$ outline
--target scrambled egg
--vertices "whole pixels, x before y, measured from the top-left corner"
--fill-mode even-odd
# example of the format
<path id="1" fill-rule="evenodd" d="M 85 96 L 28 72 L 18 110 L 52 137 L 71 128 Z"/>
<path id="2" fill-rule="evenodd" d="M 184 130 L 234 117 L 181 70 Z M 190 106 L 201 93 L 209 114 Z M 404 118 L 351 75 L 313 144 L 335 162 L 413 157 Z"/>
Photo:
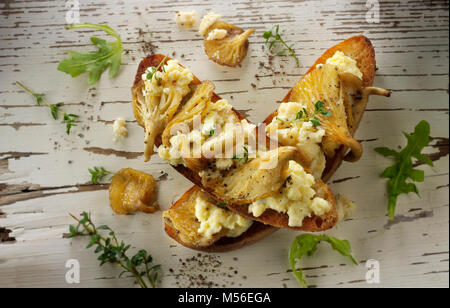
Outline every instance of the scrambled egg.
<path id="1" fill-rule="evenodd" d="M 227 30 L 223 29 L 213 29 L 208 35 L 207 40 L 216 40 L 223 39 L 227 34 Z"/>
<path id="2" fill-rule="evenodd" d="M 222 231 L 226 237 L 237 237 L 249 229 L 252 224 L 252 220 L 247 219 L 233 212 L 223 209 L 216 205 L 198 196 L 196 200 L 195 209 L 195 215 L 200 224 L 198 232 L 208 238 L 210 238 L 214 235 Z"/>
<path id="3" fill-rule="evenodd" d="M 253 203 L 249 207 L 249 212 L 258 217 L 264 213 L 269 208 L 281 213 L 287 213 L 289 217 L 289 226 L 296 227 L 302 226 L 304 218 L 312 216 L 313 213 L 318 216 L 322 216 L 331 210 L 331 206 L 329 202 L 319 197 L 315 197 L 316 192 L 312 187 L 315 182 L 314 177 L 306 172 L 301 165 L 294 161 L 289 161 L 289 176 L 285 187 L 277 194 L 264 199 L 259 200 Z"/>
<path id="4" fill-rule="evenodd" d="M 316 178 L 321 178 L 321 176 L 325 167 L 326 159 L 320 145 L 325 134 L 325 130 L 321 126 L 314 127 L 312 123 L 308 121 L 295 120 L 299 111 L 300 111 L 307 107 L 305 103 L 290 102 L 280 104 L 278 111 L 278 116 L 267 126 L 266 130 L 268 134 L 272 134 L 272 132 L 277 132 L 279 141 L 282 145 L 296 146 L 304 152 L 312 162 L 310 168 Z"/>
<path id="5" fill-rule="evenodd" d="M 142 76 L 145 84 L 144 95 L 149 95 L 155 97 L 164 95 L 169 96 L 171 95 L 171 91 L 176 90 L 180 95 L 185 96 L 190 92 L 189 84 L 193 81 L 194 77 L 192 73 L 189 69 L 182 67 L 177 60 L 169 60 L 166 65 L 163 66 L 164 69 L 163 72 L 158 71 L 153 74 L 151 80 L 147 79 L 147 76 L 151 69 L 150 67 Z"/>
<path id="6" fill-rule="evenodd" d="M 204 16 L 200 24 L 199 29 L 199 33 L 203 36 L 205 36 L 207 33 L 209 28 L 217 21 L 222 17 L 221 15 L 213 13 L 208 13 L 208 14 Z"/>
<path id="7" fill-rule="evenodd" d="M 306 104 L 301 102 L 287 102 L 281 104 L 278 110 L 278 116 L 267 126 L 266 131 L 269 136 L 277 133 L 279 142 L 284 145 L 296 146 L 310 158 L 311 164 L 310 168 L 315 178 L 321 178 L 323 172 L 325 168 L 326 158 L 321 147 L 322 140 L 325 134 L 325 130 L 320 126 L 315 128 L 310 121 L 295 121 L 296 117 L 299 111 L 306 107 Z M 326 63 L 337 67 L 340 72 L 350 73 L 362 79 L 362 73 L 359 69 L 355 60 L 347 56 L 342 51 L 337 51 L 333 56 L 326 61 Z M 343 102 L 336 102 L 338 104 Z"/>
<path id="8" fill-rule="evenodd" d="M 128 133 L 127 127 L 125 119 L 121 118 L 117 118 L 114 122 L 113 126 L 113 130 L 114 136 L 113 140 L 116 141 L 120 138 L 123 137 L 127 137 Z"/>
<path id="9" fill-rule="evenodd" d="M 236 136 L 240 136 L 244 145 L 247 140 L 255 139 L 256 126 L 249 123 L 245 120 L 239 122 L 227 100 L 222 99 L 210 105 L 210 109 L 202 119 L 201 127 L 195 127 L 189 132 L 178 132 L 178 134 L 170 138 L 170 147 L 162 145 L 158 148 L 159 156 L 171 164 L 176 166 L 184 163 L 182 157 L 195 157 L 199 158 L 201 154 L 208 158 L 216 158 L 215 165 L 217 171 L 227 170 L 241 161 L 232 159 L 233 154 L 229 155 L 226 153 L 222 153 L 222 145 L 232 143 Z M 247 144 L 247 149 L 249 152 L 249 159 L 255 156 L 253 148 Z M 214 175 L 220 176 L 220 171 Z M 239 148 L 238 152 L 244 150 Z"/>
<path id="10" fill-rule="evenodd" d="M 196 24 L 197 20 L 197 15 L 195 10 L 191 11 L 177 12 L 176 17 L 176 21 L 179 27 L 190 28 L 194 26 Z"/>
<path id="11" fill-rule="evenodd" d="M 337 51 L 331 58 L 327 59 L 326 64 L 329 64 L 337 66 L 340 73 L 350 73 L 356 76 L 361 79 L 363 74 L 357 66 L 357 62 L 353 59 L 350 57 L 346 56 L 343 52 L 339 51 Z"/>

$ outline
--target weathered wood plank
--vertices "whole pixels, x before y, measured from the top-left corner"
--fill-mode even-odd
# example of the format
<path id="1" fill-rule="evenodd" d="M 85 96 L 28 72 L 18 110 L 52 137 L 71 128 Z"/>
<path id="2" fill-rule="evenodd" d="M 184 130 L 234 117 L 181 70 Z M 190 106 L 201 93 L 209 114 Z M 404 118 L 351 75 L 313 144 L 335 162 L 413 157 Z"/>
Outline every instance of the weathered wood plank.
<path id="1" fill-rule="evenodd" d="M 255 122 L 263 120 L 324 50 L 337 42 L 356 34 L 366 34 L 375 46 L 379 68 L 374 85 L 394 89 L 392 99 L 372 98 L 357 136 L 364 144 L 364 157 L 355 165 L 345 163 L 331 181 L 332 188 L 356 201 L 358 207 L 353 217 L 340 223 L 330 234 L 349 239 L 360 265 L 354 266 L 321 246 L 315 258 L 302 261 L 308 284 L 320 287 L 372 287 L 365 282 L 365 260 L 376 259 L 381 263 L 381 287 L 448 286 L 449 126 L 448 74 L 449 60 L 449 0 L 423 1 L 381 1 L 380 24 L 368 24 L 365 19 L 367 9 L 364 1 L 254 1 L 236 0 L 228 2 L 186 0 L 166 2 L 161 0 L 95 1 L 80 1 L 80 22 L 107 23 L 121 34 L 125 50 L 120 74 L 113 81 L 104 76 L 96 86 L 88 87 L 84 76 L 74 79 L 56 70 L 67 49 L 82 50 L 90 49 L 89 36 L 105 37 L 102 33 L 85 30 L 65 30 L 65 1 L 30 1 L 1 1 L 0 9 L 0 239 L 16 239 L 0 243 L 0 287 L 32 286 L 55 287 L 64 286 L 66 259 L 75 258 L 80 260 L 82 287 L 126 287 L 132 285 L 132 278 L 117 279 L 117 270 L 111 267 L 99 268 L 92 251 L 86 251 L 84 240 L 69 240 L 62 237 L 71 221 L 68 213 L 91 211 L 96 221 L 107 224 L 118 231 L 120 237 L 137 247 L 149 250 L 163 267 L 162 286 L 203 286 L 298 287 L 289 269 L 287 250 L 296 233 L 283 230 L 252 246 L 226 254 L 200 255 L 176 244 L 163 233 L 160 215 L 115 216 L 108 207 L 107 185 L 90 185 L 87 168 L 100 164 L 113 171 L 126 166 L 147 171 L 159 179 L 159 202 L 164 210 L 192 185 L 156 156 L 150 164 L 142 162 L 143 132 L 136 122 L 129 104 L 131 83 L 138 63 L 144 55 L 155 52 L 165 53 L 179 59 L 203 80 L 212 80 L 216 85 L 216 91 Z M 396 223 L 387 223 L 385 181 L 377 176 L 390 162 L 372 150 L 379 145 L 394 147 L 405 144 L 401 131 L 411 131 L 416 123 L 423 119 L 430 121 L 433 141 L 425 151 L 434 161 L 435 167 L 418 166 L 426 172 L 426 181 L 418 185 L 422 198 L 410 194 L 399 199 Z M 209 61 L 204 53 L 202 40 L 195 30 L 179 30 L 174 23 L 174 11 L 196 9 L 199 16 L 210 11 L 221 13 L 227 21 L 245 28 L 255 28 L 248 56 L 241 67 L 233 69 L 220 67 Z M 50 102 L 65 101 L 65 110 L 81 115 L 79 124 L 68 137 L 61 122 L 53 121 L 45 108 L 37 106 L 31 97 L 14 84 L 17 79 L 36 91 L 44 93 Z M 294 43 L 300 66 L 296 67 L 292 57 L 276 57 L 270 62 L 261 36 L 262 32 L 279 23 L 287 41 Z M 112 122 L 119 115 L 128 121 L 129 137 L 118 142 L 112 141 Z M 204 267 L 194 268 L 192 257 L 203 260 Z M 208 272 L 206 282 L 199 277 Z M 182 270 L 192 273 L 189 278 Z"/>

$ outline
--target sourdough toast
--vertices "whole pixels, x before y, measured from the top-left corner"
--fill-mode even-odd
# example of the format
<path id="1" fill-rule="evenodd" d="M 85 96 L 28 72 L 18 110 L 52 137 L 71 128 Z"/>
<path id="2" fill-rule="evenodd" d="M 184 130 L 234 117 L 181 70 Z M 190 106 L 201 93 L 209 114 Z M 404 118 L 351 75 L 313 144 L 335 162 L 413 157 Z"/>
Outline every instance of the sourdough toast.
<path id="1" fill-rule="evenodd" d="M 318 58 L 314 64 L 307 72 L 305 76 L 315 69 L 319 64 L 323 64 L 339 50 L 356 61 L 358 67 L 362 74 L 362 87 L 371 87 L 374 80 L 376 68 L 375 52 L 371 42 L 368 38 L 362 35 L 358 36 L 352 37 L 328 49 L 322 56 Z M 341 146 L 335 153 L 334 157 L 328 158 L 326 161 L 326 166 L 322 176 L 322 181 L 327 182 L 336 171 L 346 157 L 348 150 L 346 146 Z M 350 133 L 354 135 L 360 123 L 367 104 L 367 99 L 363 103 L 353 108 L 352 112 L 353 124 Z M 368 88 L 369 91 L 374 94 L 386 96 L 390 96 L 391 92 L 376 88 Z M 275 111 L 266 118 L 263 123 L 267 125 L 271 123 L 273 119 L 277 116 L 277 112 Z M 282 103 L 290 101 L 292 90 L 292 88 L 282 101 Z"/>
<path id="2" fill-rule="evenodd" d="M 200 245 L 201 236 L 197 231 L 199 227 L 199 223 L 195 219 L 195 214 L 192 209 L 197 194 L 201 192 L 201 189 L 197 186 L 193 186 L 175 203 L 171 207 L 169 211 L 164 212 L 165 230 L 170 237 L 186 247 L 196 250 L 210 252 L 222 252 L 234 250 L 256 242 L 278 230 L 277 228 L 257 222 L 254 222 L 247 231 L 237 237 L 229 237 L 217 235 L 219 236 L 214 242 L 204 245 Z M 185 226 L 185 228 L 177 227 L 180 229 L 190 228 L 190 231 L 181 230 L 181 231 L 176 228 L 171 211 L 178 211 L 178 215 L 183 215 Z M 191 236 L 186 236 L 182 233 L 190 233 Z"/>

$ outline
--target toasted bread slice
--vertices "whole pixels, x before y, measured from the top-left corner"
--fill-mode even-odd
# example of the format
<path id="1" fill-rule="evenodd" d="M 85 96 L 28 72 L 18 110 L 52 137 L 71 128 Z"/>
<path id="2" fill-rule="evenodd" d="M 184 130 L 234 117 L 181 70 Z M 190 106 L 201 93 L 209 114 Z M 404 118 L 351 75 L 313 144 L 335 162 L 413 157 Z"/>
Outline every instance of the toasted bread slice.
<path id="1" fill-rule="evenodd" d="M 165 222 L 165 231 L 169 236 L 184 246 L 200 251 L 213 252 L 222 252 L 234 250 L 253 243 L 275 232 L 277 228 L 257 222 L 254 222 L 247 231 L 237 237 L 227 237 L 220 233 L 215 235 L 213 239 L 206 239 L 197 231 L 200 225 L 195 216 L 194 207 L 196 197 L 198 193 L 203 193 L 198 186 L 194 186 L 183 195 L 169 210 L 164 212 L 163 215 Z"/>
<path id="2" fill-rule="evenodd" d="M 278 213 L 274 216 L 275 211 L 268 211 L 261 216 L 257 218 L 248 213 L 248 205 L 235 206 L 232 204 L 226 204 L 229 209 L 241 215 L 261 222 L 268 225 L 299 230 L 312 231 L 324 231 L 329 229 L 337 223 L 338 218 L 335 198 L 330 188 L 319 180 L 314 188 L 316 189 L 318 195 L 331 203 L 331 209 L 324 217 L 314 217 L 306 218 L 302 227 L 290 227 L 288 224 L 289 218 L 287 214 Z M 133 106 L 143 85 L 142 76 L 148 67 L 157 67 L 164 58 L 170 59 L 162 55 L 153 55 L 143 59 L 139 65 L 132 90 L 133 96 Z M 174 166 L 174 168 L 201 189 L 207 192 L 218 200 L 225 201 L 221 196 L 217 196 L 213 189 L 202 184 L 202 179 L 197 172 L 182 165 Z M 233 109 L 233 111 L 239 120 L 245 119 L 240 113 Z M 160 135 L 155 140 L 155 145 L 158 146 L 162 143 Z M 200 80 L 194 76 L 193 84 L 196 85 L 202 84 Z M 213 94 L 211 101 L 216 102 L 221 98 L 217 95 Z M 305 161 L 300 160 L 295 160 L 303 166 Z M 140 121 L 138 115 L 136 115 L 139 125 L 143 125 Z M 309 166 L 304 166 L 306 170 L 310 173 Z M 268 137 L 267 142 L 272 142 Z"/>
<path id="3" fill-rule="evenodd" d="M 256 222 L 245 232 L 240 236 L 235 238 L 225 237 L 221 237 L 217 241 L 210 245 L 204 246 L 199 245 L 191 240 L 184 239 L 180 232 L 170 222 L 166 217 L 165 222 L 165 231 L 169 236 L 184 246 L 200 251 L 213 252 L 222 252 L 234 250 L 258 241 L 279 229 L 272 226 Z M 139 64 L 132 89 L 133 101 L 137 98 L 137 91 L 140 91 L 142 84 L 142 76 L 149 67 L 156 67 L 164 60 L 165 56 L 160 54 L 145 57 Z M 195 195 L 201 190 L 199 186 L 194 186 L 183 195 L 170 209 L 177 209 L 192 203 Z M 174 168 L 192 182 L 197 185 L 201 185 L 201 179 L 197 172 L 182 165 L 174 167 Z M 157 136 L 155 144 L 157 146 L 162 144 L 161 136 Z M 220 97 L 214 93 L 211 100 L 214 102 L 220 100 Z M 237 117 L 241 120 L 245 118 L 240 113 L 233 109 Z M 198 85 L 202 83 L 195 75 L 193 84 Z M 140 125 L 138 116 L 135 112 L 135 116 Z M 192 214 L 189 218 L 193 221 Z M 166 61 L 171 60 L 167 56 Z"/>
<path id="4" fill-rule="evenodd" d="M 146 71 L 150 67 L 157 67 L 166 57 L 166 62 L 172 59 L 160 54 L 156 54 L 154 55 L 148 56 L 141 61 L 138 67 L 134 82 L 132 89 L 133 102 L 132 103 L 134 107 L 139 96 L 138 92 L 142 90 L 143 85 L 142 76 Z M 197 172 L 182 165 L 179 165 L 173 168 L 177 169 L 176 170 L 196 185 L 201 185 L 201 178 Z M 162 144 L 161 135 L 158 135 L 155 140 L 155 144 L 158 148 Z M 134 109 L 135 116 L 140 126 L 144 126 L 141 120 L 139 114 L 136 113 L 136 108 L 132 108 Z M 212 102 L 216 102 L 221 99 L 217 94 L 213 93 L 211 100 Z M 233 108 L 233 112 L 234 112 L 240 121 L 245 118 L 237 111 Z M 193 85 L 200 85 L 202 82 L 194 75 Z"/>
<path id="5" fill-rule="evenodd" d="M 362 73 L 362 81 L 360 86 L 366 88 L 363 94 L 367 96 L 373 94 L 377 95 L 390 96 L 391 92 L 389 91 L 377 88 L 371 88 L 374 80 L 376 67 L 375 52 L 372 44 L 369 39 L 362 35 L 360 35 L 348 39 L 328 49 L 314 64 L 307 72 L 305 76 L 314 70 L 319 64 L 323 64 L 339 50 L 356 61 L 358 67 Z M 347 154 L 349 147 L 342 146 L 336 150 L 334 157 L 327 158 L 326 162 L 326 166 L 322 176 L 322 181 L 327 182 L 341 164 L 343 160 L 351 160 L 351 155 Z M 354 135 L 360 123 L 367 104 L 367 97 L 363 97 L 363 99 L 358 100 L 358 103 L 353 105 L 351 118 L 353 122 L 349 126 L 351 135 Z M 274 112 L 265 119 L 264 123 L 268 125 L 277 116 L 277 112 Z M 281 102 L 289 102 L 291 98 L 292 91 L 291 89 Z"/>
<path id="6" fill-rule="evenodd" d="M 289 226 L 289 217 L 287 214 L 278 212 L 268 208 L 260 217 L 254 217 L 248 210 L 248 205 L 242 205 L 234 204 L 228 205 L 228 208 L 243 216 L 269 225 L 281 228 L 286 228 L 294 230 L 300 230 L 310 232 L 316 232 L 325 231 L 333 227 L 338 221 L 338 212 L 335 197 L 329 186 L 328 186 L 320 180 L 317 180 L 313 187 L 316 192 L 316 196 L 327 200 L 331 206 L 331 210 L 323 216 L 318 216 L 314 215 L 310 217 L 305 217 L 301 227 L 295 227 Z"/>

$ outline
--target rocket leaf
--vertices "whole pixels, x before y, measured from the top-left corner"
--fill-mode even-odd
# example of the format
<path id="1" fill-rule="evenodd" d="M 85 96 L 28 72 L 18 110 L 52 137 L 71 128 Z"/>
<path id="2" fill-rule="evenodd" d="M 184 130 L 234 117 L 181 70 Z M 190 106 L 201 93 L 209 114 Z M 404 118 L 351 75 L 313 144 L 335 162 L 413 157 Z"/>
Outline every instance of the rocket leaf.
<path id="1" fill-rule="evenodd" d="M 305 255 L 309 256 L 313 256 L 316 250 L 317 250 L 317 246 L 320 242 L 324 241 L 329 243 L 333 249 L 337 251 L 344 256 L 348 257 L 354 264 L 358 264 L 351 254 L 351 250 L 350 243 L 346 240 L 340 240 L 336 238 L 329 236 L 325 234 L 319 235 L 307 234 L 303 234 L 296 237 L 291 246 L 289 253 L 289 259 L 291 267 L 294 273 L 302 285 L 303 287 L 307 287 L 306 281 L 304 280 L 302 271 L 296 269 L 296 264 L 297 260 L 302 258 Z"/>
<path id="2" fill-rule="evenodd" d="M 110 42 L 100 38 L 95 37 L 91 37 L 91 41 L 98 49 L 97 51 L 93 52 L 82 53 L 70 50 L 66 52 L 72 57 L 65 59 L 59 63 L 58 68 L 61 71 L 71 75 L 72 77 L 76 77 L 84 73 L 89 73 L 88 82 L 89 85 L 93 85 L 99 80 L 102 73 L 109 67 L 109 77 L 112 78 L 116 76 L 119 70 L 121 63 L 121 58 L 123 50 L 122 42 L 120 37 L 116 31 L 106 25 L 85 24 L 81 24 L 65 28 L 69 29 L 91 28 L 104 31 L 108 34 L 116 38 L 116 41 Z"/>
<path id="3" fill-rule="evenodd" d="M 404 133 L 407 140 L 407 146 L 400 151 L 393 150 L 386 147 L 380 147 L 375 149 L 376 152 L 386 157 L 393 157 L 397 162 L 393 165 L 386 168 L 380 177 L 385 178 L 389 178 L 388 185 L 389 198 L 388 205 L 388 213 L 390 220 L 394 219 L 396 205 L 397 199 L 400 194 L 413 192 L 419 195 L 418 187 L 413 183 L 406 181 L 409 179 L 415 182 L 424 182 L 424 170 L 413 169 L 413 164 L 412 157 L 428 165 L 433 166 L 431 159 L 423 155 L 421 152 L 430 142 L 430 126 L 428 122 L 422 119 L 415 128 L 414 133 L 410 134 Z"/>

